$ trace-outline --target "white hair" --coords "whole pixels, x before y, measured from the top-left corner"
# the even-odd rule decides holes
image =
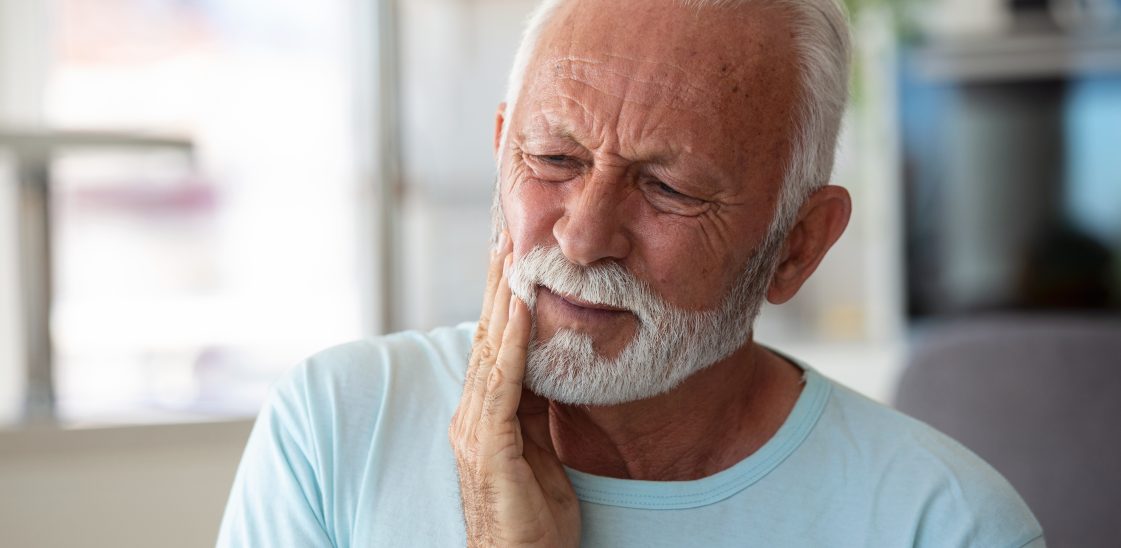
[[[771,233],[784,233],[791,227],[804,200],[814,191],[827,184],[832,173],[836,143],[848,95],[848,79],[851,46],[845,7],[837,0],[677,0],[681,5],[698,8],[746,5],[758,3],[775,5],[788,10],[792,17],[793,35],[799,58],[802,94],[797,110],[797,129],[788,163],[785,168],[782,191],[770,229]],[[538,44],[541,33],[558,9],[567,0],[543,0],[530,16],[514,60],[507,85],[505,119],[511,121],[524,83],[525,72]],[[500,169],[506,146],[508,123],[503,130],[498,160]]]
[[[748,341],[778,261],[783,239],[768,237],[752,256],[719,305],[709,310],[691,311],[674,306],[657,294],[648,285],[615,261],[580,267],[568,260],[557,246],[535,248],[511,265],[509,281],[512,292],[528,306],[536,318],[538,285],[556,294],[575,297],[583,301],[626,309],[634,315],[636,332],[632,340],[613,358],[602,357],[594,348],[592,335],[570,328],[560,328],[546,340],[538,339],[536,319],[527,358],[525,384],[533,392],[550,400],[573,405],[614,405],[653,397],[671,390],[694,374],[730,356]]]

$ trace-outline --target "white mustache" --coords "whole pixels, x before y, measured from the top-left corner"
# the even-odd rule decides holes
[[[557,246],[546,247],[538,246],[511,265],[511,271],[508,276],[510,287],[515,296],[524,301],[531,310],[535,312],[536,286],[540,285],[559,295],[572,297],[589,303],[625,309],[633,313],[643,323],[652,324],[672,307],[652,291],[648,285],[617,263],[607,263],[584,267],[570,262]]]

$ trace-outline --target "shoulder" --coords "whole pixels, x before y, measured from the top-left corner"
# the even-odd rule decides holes
[[[904,507],[912,507],[916,513],[915,546],[1005,546],[1019,548],[1041,536],[1041,528],[1024,501],[1003,476],[966,447],[924,423],[834,383],[830,401],[822,418],[824,428],[855,448],[866,457],[867,473],[874,478],[880,495]]]
[[[360,459],[369,451],[381,424],[399,420],[411,422],[430,420],[435,424],[450,416],[459,397],[475,324],[462,324],[426,332],[410,331],[364,339],[335,346],[317,353],[290,370],[274,383],[258,419],[259,425],[282,429],[305,447],[316,447],[315,453],[321,456]]]
[[[474,327],[468,324],[425,332],[405,332],[342,344],[317,353],[289,371],[274,384],[253,428],[231,494],[220,536],[219,545],[255,546],[260,545],[299,546],[349,545],[351,536],[366,515],[356,501],[370,502],[371,493],[409,491],[392,483],[396,475],[368,474],[380,465],[385,470],[408,470],[406,464],[446,453],[445,426],[458,397]]]
[[[415,331],[406,331],[344,343],[321,351],[308,358],[303,364],[308,374],[317,377],[336,377],[348,380],[361,380],[375,374],[385,374],[389,368],[421,373],[423,369],[440,369],[434,373],[462,377],[463,369],[469,354],[475,323],[464,323],[453,327],[442,327],[427,332]]]
[[[462,383],[471,346],[474,323],[465,323],[452,327],[444,327],[425,332],[408,331],[358,340],[328,348],[313,355],[283,375],[273,386],[273,394],[310,400],[314,403],[332,402],[343,405],[395,388],[424,388],[438,390],[451,386],[457,391]]]

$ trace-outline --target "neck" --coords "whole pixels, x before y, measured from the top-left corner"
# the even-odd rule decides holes
[[[571,406],[550,402],[550,427],[557,453],[564,465],[591,474],[618,478],[665,481],[691,480],[705,477],[728,468],[755,452],[775,434],[793,408],[802,386],[800,369],[750,340],[733,355],[693,375],[672,391],[649,399],[613,406]]]

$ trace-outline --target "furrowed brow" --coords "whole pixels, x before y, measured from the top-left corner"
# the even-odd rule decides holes
[[[559,141],[576,146],[583,146],[582,140],[578,131],[570,125],[565,123],[555,123],[543,115],[538,117],[519,132],[519,136],[523,142],[534,143],[548,142],[554,143]]]

